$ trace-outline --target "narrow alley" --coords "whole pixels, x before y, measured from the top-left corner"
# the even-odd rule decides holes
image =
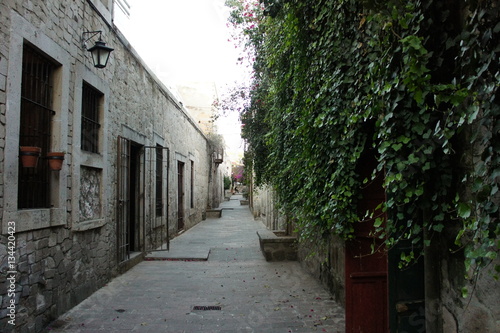
[[[247,206],[240,206],[239,195],[235,195],[221,205],[222,218],[209,218],[172,240],[169,252],[157,252],[150,255],[146,260],[112,281],[51,324],[47,331],[54,332],[216,332],[344,332],[344,312],[327,291],[295,261],[267,262],[260,250],[257,231],[265,228],[261,221],[255,220]]]

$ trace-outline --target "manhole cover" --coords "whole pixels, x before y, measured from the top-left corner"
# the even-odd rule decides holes
[[[217,310],[221,310],[221,306],[194,306],[193,309],[193,311],[206,311]]]

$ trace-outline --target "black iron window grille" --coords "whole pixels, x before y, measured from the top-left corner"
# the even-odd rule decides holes
[[[51,124],[52,116],[56,113],[52,110],[53,98],[53,82],[56,65],[42,53],[29,45],[23,45],[21,100],[19,146],[32,146],[41,148],[42,156],[49,152],[51,136]],[[19,162],[18,197],[18,209],[35,208],[50,208],[50,171],[47,164],[39,161],[36,167],[30,168],[23,167]]]
[[[84,82],[82,89],[82,110],[81,133],[81,149],[87,151],[95,153],[99,153],[99,133],[101,125],[100,124],[100,108],[103,94],[88,84]]]

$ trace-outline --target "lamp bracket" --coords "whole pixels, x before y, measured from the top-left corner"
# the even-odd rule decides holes
[[[97,30],[99,31],[95,31],[83,32],[81,40],[82,43],[82,47],[86,50],[88,50],[87,46],[87,42],[94,37],[99,34],[99,41],[102,41],[102,30]],[[90,35],[90,37],[86,38],[85,39],[86,35]]]

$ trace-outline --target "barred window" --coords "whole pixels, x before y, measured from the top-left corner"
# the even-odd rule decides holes
[[[88,84],[84,82],[82,90],[82,110],[81,133],[81,149],[87,151],[95,153],[99,153],[99,133],[101,125],[100,124],[100,111],[102,102],[103,94]]]
[[[52,110],[53,98],[53,88],[54,72],[57,66],[41,52],[29,45],[24,44],[23,48],[20,127],[19,146],[32,146],[41,148],[42,158],[50,150],[51,129],[52,116],[56,113]],[[47,164],[40,159],[36,166],[27,168],[19,164],[18,209],[31,208],[50,208],[50,171]]]

